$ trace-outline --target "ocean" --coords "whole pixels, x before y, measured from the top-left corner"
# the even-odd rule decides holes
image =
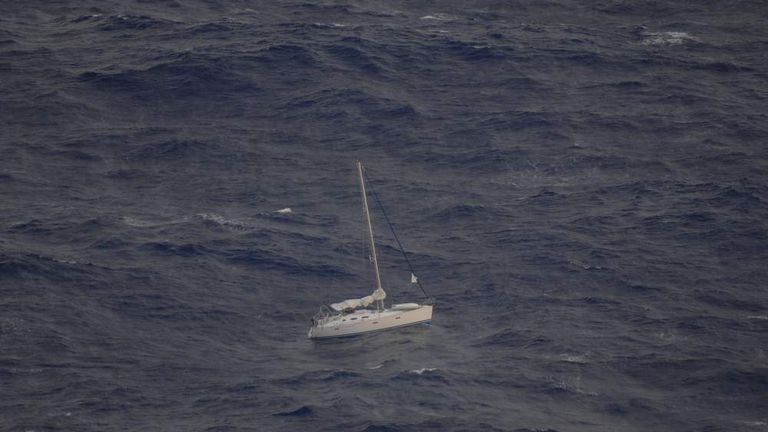
[[[768,431],[768,25],[768,4],[761,1],[701,2],[676,0],[406,1],[356,0],[288,1],[32,1],[3,3],[0,30],[0,431],[560,431]],[[375,283],[367,260],[355,161],[362,160],[423,286],[437,300],[432,324],[338,340],[307,340],[310,319],[323,304],[370,294]],[[374,208],[374,225],[388,302],[422,301],[381,213]]]

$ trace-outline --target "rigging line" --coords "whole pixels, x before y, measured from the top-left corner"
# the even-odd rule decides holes
[[[377,203],[387,223],[400,250],[403,255],[412,275],[416,274],[411,263],[394,229],[394,228],[389,219],[385,209],[367,174],[367,169],[363,169],[363,173],[368,184],[369,188]],[[420,281],[420,278],[416,277],[416,282],[426,298],[431,298],[426,292]]]

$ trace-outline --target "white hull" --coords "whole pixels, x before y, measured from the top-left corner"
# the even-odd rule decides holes
[[[348,314],[332,315],[320,320],[309,330],[308,337],[313,339],[349,336],[384,330],[392,328],[407,326],[431,321],[433,305],[413,305],[418,307],[406,310],[386,309],[381,311],[361,309]]]

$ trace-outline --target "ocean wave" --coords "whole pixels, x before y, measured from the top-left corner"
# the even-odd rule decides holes
[[[397,374],[392,377],[392,380],[399,381],[404,381],[417,380],[427,382],[445,384],[449,384],[449,380],[436,368],[421,368],[402,372]]]
[[[305,405],[290,411],[285,411],[274,413],[271,415],[282,417],[303,417],[310,416],[314,414],[314,410],[309,406]]]
[[[355,381],[362,376],[358,373],[347,370],[336,369],[334,370],[325,370],[309,371],[296,376],[275,379],[275,382],[282,385],[303,385],[310,382],[320,382],[327,383]]]
[[[211,253],[211,250],[201,245],[193,244],[175,244],[171,242],[150,242],[140,245],[141,248],[151,253],[162,255],[170,255],[186,257],[190,257],[203,255]]]
[[[742,299],[736,298],[730,293],[726,291],[716,291],[698,295],[695,299],[701,302],[713,306],[729,309],[752,312],[760,312],[768,310],[768,304],[763,304],[755,299]]]
[[[265,51],[269,54],[263,57],[253,56],[243,56],[239,58],[210,56],[205,54],[191,53],[187,52],[174,55],[162,62],[144,69],[132,69],[113,73],[93,71],[85,72],[79,75],[79,80],[103,91],[123,93],[144,100],[160,100],[170,104],[190,98],[206,97],[217,99],[231,97],[234,92],[242,96],[258,93],[261,88],[244,73],[249,64],[253,66],[264,61],[272,61],[276,57],[294,57],[287,53],[280,53],[280,48],[273,47]]]
[[[341,267],[333,265],[316,263],[310,262],[306,260],[301,261],[291,257],[262,249],[241,249],[233,248],[216,253],[231,264],[246,265],[264,270],[272,270],[294,275],[303,275],[308,276],[312,275],[329,278],[334,277],[334,278],[350,276],[348,272]]]
[[[220,145],[214,142],[204,142],[195,140],[175,139],[170,140],[137,145],[124,153],[123,158],[127,160],[135,162],[164,161],[191,158],[208,158],[215,157],[223,153]]]
[[[492,208],[479,205],[465,204],[459,204],[434,211],[427,216],[428,220],[444,223],[450,222],[455,223],[459,221],[480,221],[499,220],[504,218],[505,216],[501,210],[497,208]]]
[[[155,28],[169,25],[171,21],[154,18],[143,15],[133,16],[135,15],[112,15],[103,19],[98,26],[98,30],[110,32],[113,31],[136,30],[145,30],[151,28]],[[96,14],[97,15],[82,16],[72,21],[76,22],[88,21],[94,19],[100,19],[102,15]]]
[[[230,21],[223,21],[209,22],[192,25],[183,30],[181,34],[185,34],[191,37],[209,37],[213,36],[222,37],[231,36],[231,33],[236,31],[249,29],[247,25],[242,23],[237,23]]]
[[[0,279],[29,281],[41,278],[49,281],[60,282],[73,279],[85,278],[89,277],[88,269],[86,268],[89,264],[82,265],[75,260],[41,255],[34,253],[15,254],[11,255],[0,253]]]
[[[378,96],[358,89],[327,89],[300,96],[288,101],[281,107],[288,117],[321,119],[343,121],[358,117],[360,112],[365,116],[375,116],[381,118],[403,119],[413,117],[418,115],[417,111],[409,104],[394,99]]]
[[[333,57],[341,61],[345,64],[353,67],[366,73],[374,74],[382,72],[382,67],[377,60],[360,49],[355,46],[359,46],[361,41],[357,38],[346,37],[342,39],[345,45],[337,44],[331,45],[325,48],[325,51]]]

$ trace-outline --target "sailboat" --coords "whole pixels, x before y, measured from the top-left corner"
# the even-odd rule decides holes
[[[321,310],[312,320],[312,326],[308,333],[308,338],[315,339],[350,336],[430,322],[432,318],[434,300],[429,299],[415,274],[394,230],[392,232],[403,254],[411,272],[411,283],[419,286],[427,299],[424,304],[414,303],[406,303],[394,304],[389,307],[385,307],[384,301],[387,295],[382,285],[366,188],[365,176],[362,163],[358,160],[357,167],[362,197],[363,208],[367,222],[368,239],[370,244],[371,258],[374,269],[376,285],[375,289],[370,295],[360,298],[350,299],[324,306]],[[388,218],[382,207],[385,218],[389,223]]]

